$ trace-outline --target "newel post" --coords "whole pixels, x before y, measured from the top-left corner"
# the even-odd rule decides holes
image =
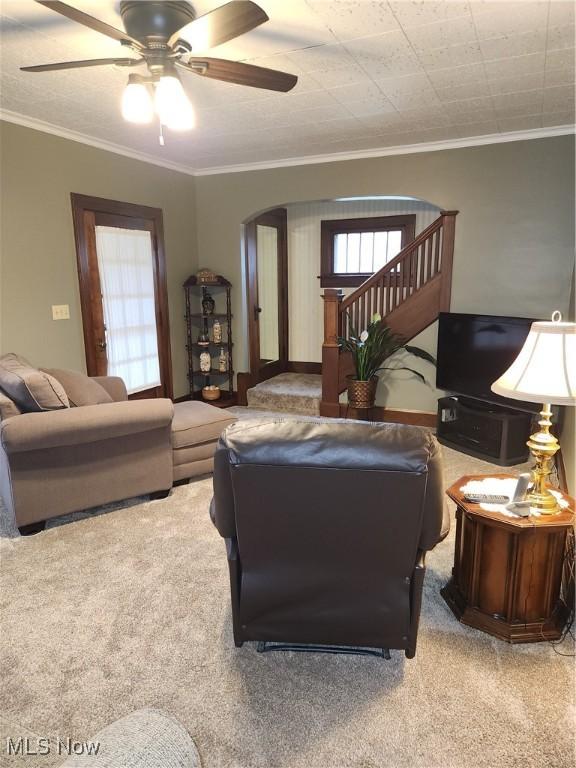
[[[459,211],[441,211],[442,223],[441,276],[441,281],[439,305],[439,309],[446,312],[450,311],[451,291],[453,263],[455,232],[455,218]]]
[[[340,331],[340,307],[343,297],[343,291],[336,289],[326,289],[323,295],[324,307],[324,338],[322,350],[322,400],[320,406],[321,415],[328,416],[339,416],[339,353],[338,338]]]

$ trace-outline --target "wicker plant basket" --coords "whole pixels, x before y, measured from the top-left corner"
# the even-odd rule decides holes
[[[204,387],[202,390],[202,396],[204,400],[213,401],[220,399],[221,395],[221,390],[218,388],[212,388]]]
[[[362,409],[366,409],[374,407],[378,378],[374,377],[368,381],[360,381],[352,377],[348,377],[348,403],[350,407]]]

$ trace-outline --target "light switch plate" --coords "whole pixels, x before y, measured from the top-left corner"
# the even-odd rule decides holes
[[[52,314],[53,320],[63,320],[70,319],[70,314],[69,305],[52,305]]]

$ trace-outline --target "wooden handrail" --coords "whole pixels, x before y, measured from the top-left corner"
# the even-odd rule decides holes
[[[347,308],[365,293],[367,289],[379,283],[384,274],[392,272],[403,260],[406,255],[412,252],[423,243],[435,232],[442,227],[443,220],[441,216],[436,219],[413,240],[409,243],[391,260],[386,264],[377,272],[372,275],[365,281],[351,294],[341,303],[340,312],[345,312]]]

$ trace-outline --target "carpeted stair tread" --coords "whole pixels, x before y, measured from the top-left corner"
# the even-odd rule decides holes
[[[248,407],[276,411],[314,415],[319,415],[321,395],[322,379],[320,375],[310,374],[284,373],[258,384],[247,392]]]

